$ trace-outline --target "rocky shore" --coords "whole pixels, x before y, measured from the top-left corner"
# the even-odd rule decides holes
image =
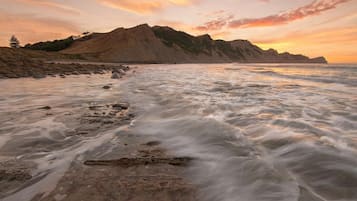
[[[191,159],[176,157],[167,154],[165,150],[161,147],[159,141],[151,141],[135,134],[129,132],[120,136],[120,141],[117,147],[109,154],[100,157],[88,156],[84,162],[75,161],[60,181],[54,190],[48,195],[43,198],[40,194],[32,200],[38,200],[41,196],[43,201],[52,201],[65,200],[70,201],[85,200],[108,201],[106,200],[125,201],[129,200],[138,201],[193,201],[197,200],[196,187],[183,177],[185,170]]]
[[[118,73],[122,75],[122,73],[129,70],[129,66],[119,65],[120,66],[100,65],[87,64],[73,63],[68,64],[64,63],[47,63],[40,61],[17,61],[15,62],[11,62],[7,63],[7,65],[0,67],[0,78],[13,78],[32,77],[37,79],[44,78],[47,76],[56,77],[54,76],[59,76],[63,78],[70,75],[91,74],[103,74],[109,72]],[[120,76],[116,76],[115,79],[120,78]]]
[[[115,94],[119,82],[106,78],[113,81],[96,85],[95,90],[109,94],[113,93],[112,97],[108,97],[99,102],[95,99],[91,100],[56,105],[52,104],[38,106],[14,113],[4,113],[0,119],[0,126],[5,129],[0,132],[0,137],[13,132],[18,134],[10,138],[0,145],[0,200],[7,201],[37,200],[48,201],[61,201],[94,200],[98,201],[117,200],[149,201],[153,200],[162,201],[179,200],[192,201],[197,200],[196,187],[183,177],[188,165],[195,160],[190,157],[179,157],[170,154],[162,147],[159,139],[135,134],[130,128],[135,124],[136,112],[128,102],[123,102]],[[29,126],[41,121],[38,125],[46,127],[46,124],[65,125],[59,130],[32,131],[27,134],[20,135],[25,132],[18,127],[11,127],[5,123],[9,119],[20,119],[20,115],[29,117],[16,124]],[[109,67],[108,69],[113,71],[112,75],[118,74],[121,78],[124,71],[126,76],[135,75],[123,67],[117,70]],[[76,79],[71,76],[66,79]],[[40,134],[44,132],[49,134]]]
[[[104,201],[111,200],[122,201],[126,200],[145,201],[168,201],[179,200],[192,201],[197,200],[195,186],[182,177],[186,168],[193,159],[189,157],[177,157],[170,155],[160,146],[161,142],[147,137],[136,135],[128,130],[123,130],[118,137],[111,142],[111,146],[105,145],[98,147],[79,157],[75,157],[67,170],[57,184],[48,184],[55,187],[49,192],[41,192],[42,188],[35,187],[36,182],[41,183],[41,179],[46,180],[43,176],[33,174],[37,167],[29,158],[6,160],[0,160],[0,197],[7,201],[18,200],[22,195],[22,191],[32,187],[39,192],[30,200],[55,201],[66,200],[66,201],[89,200]],[[66,137],[76,136],[77,140],[69,142],[45,143],[42,148],[37,142],[31,143],[32,148],[31,152],[36,152],[44,148],[48,151],[62,147],[71,147],[83,138],[95,137],[109,130],[122,126],[129,126],[135,115],[130,112],[130,107],[127,103],[104,104],[84,108],[80,115],[73,114],[60,117],[64,121],[72,121],[72,132],[65,133]],[[0,153],[6,152],[6,146]],[[53,108],[47,109],[50,113]],[[56,159],[52,158],[54,164]],[[50,173],[47,177],[51,177]]]
[[[76,57],[66,55],[62,55],[58,53],[49,53],[40,51],[24,50],[20,49],[0,48],[0,78],[14,78],[31,77],[39,79],[48,76],[59,76],[63,78],[68,75],[91,74],[103,74],[111,71],[120,75],[115,78],[120,78],[124,72],[129,70],[129,66],[119,65],[88,64],[76,62],[69,62],[68,59],[72,59]],[[63,60],[67,62],[53,62],[52,60]]]

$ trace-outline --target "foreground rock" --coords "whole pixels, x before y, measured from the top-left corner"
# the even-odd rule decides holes
[[[23,119],[22,125],[31,125],[38,122],[42,125],[49,123],[44,130],[32,131],[26,127],[17,127],[18,122],[12,127],[0,130],[0,136],[12,133],[30,132],[19,136],[15,135],[7,142],[0,146],[0,200],[9,201],[29,200],[36,201],[71,201],[86,200],[104,201],[113,200],[124,201],[128,200],[137,201],[176,201],[180,200],[191,201],[196,201],[196,186],[192,184],[183,176],[192,159],[188,156],[181,156],[169,155],[161,145],[161,141],[145,136],[140,136],[131,131],[135,116],[130,103],[119,100],[117,96],[100,99],[85,96],[84,99],[70,101],[62,104],[47,103],[13,113],[2,115],[3,119],[15,120]],[[93,87],[99,92],[104,85],[117,90],[117,85],[105,83],[99,83]],[[122,67],[123,72],[127,71],[128,67]],[[67,76],[68,72],[64,72],[62,76]],[[113,89],[105,92],[110,94]],[[52,126],[57,128],[51,130]]]
[[[50,163],[41,167],[46,169],[52,163],[56,163],[58,158],[55,155],[49,154],[68,150],[72,156],[78,154],[69,150],[79,145],[86,140],[99,137],[104,133],[124,125],[128,125],[135,116],[130,110],[130,105],[125,102],[126,108],[113,108],[112,106],[119,103],[108,103],[103,105],[87,106],[83,106],[74,112],[62,112],[62,108],[47,106],[39,107],[32,110],[34,116],[28,119],[40,118],[47,118],[51,119],[54,118],[59,122],[63,122],[69,129],[63,129],[60,133],[52,132],[50,137],[42,137],[35,134],[31,137],[27,138],[22,136],[9,141],[0,147],[0,200],[17,193],[23,189],[41,182],[41,181],[49,173],[38,171],[38,165],[35,161],[49,161]],[[11,201],[26,200],[17,198],[10,199]],[[51,110],[51,115],[48,117],[48,110]],[[0,136],[4,134],[5,131],[0,131]],[[49,183],[46,185],[56,185],[56,183]],[[74,105],[67,105],[71,109]],[[87,167],[83,164],[82,168]],[[52,168],[51,171],[57,171]],[[74,178],[78,175],[72,175]],[[52,138],[56,135],[56,139]],[[27,197],[32,196],[26,194]],[[32,200],[40,200],[36,198]]]
[[[105,201],[109,200],[124,201],[130,200],[135,201],[197,201],[197,188],[182,176],[185,172],[186,167],[193,158],[187,157],[178,157],[167,155],[165,150],[157,145],[148,146],[143,136],[137,136],[129,132],[125,134],[121,133],[118,143],[111,153],[99,156],[87,156],[88,159],[82,163],[76,162],[64,176],[51,194],[40,200],[53,201],[60,199],[68,201],[87,200]]]
[[[32,166],[21,161],[15,160],[9,160],[7,161],[0,161],[0,198],[5,196],[10,193],[11,193],[11,191],[22,185],[28,181],[32,178],[31,172]]]
[[[189,162],[193,160],[192,158],[188,157],[172,157],[168,158],[162,157],[150,157],[152,158],[144,157],[138,157],[136,158],[123,158],[111,160],[89,160],[84,162],[85,165],[100,165],[98,166],[106,165],[119,166],[126,167],[144,165],[169,164],[169,165],[180,166],[187,166]]]
[[[52,108],[49,106],[44,106],[37,109],[47,110],[50,110]]]
[[[113,72],[111,78],[114,79],[120,79],[121,77],[119,73],[115,72]]]

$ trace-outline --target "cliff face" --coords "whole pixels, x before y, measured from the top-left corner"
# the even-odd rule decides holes
[[[149,26],[145,24],[128,29],[120,28],[108,33],[94,34],[88,37],[77,40],[68,48],[61,51],[62,53],[71,54],[80,54],[89,59],[94,60],[109,62],[144,63],[193,63],[238,62],[256,63],[269,62],[312,63],[327,63],[323,57],[311,59],[302,55],[295,55],[287,53],[280,54],[274,50],[263,50],[256,46],[245,40],[226,41],[220,40],[214,40],[208,35],[204,35],[196,37],[183,32],[177,31],[169,27]]]

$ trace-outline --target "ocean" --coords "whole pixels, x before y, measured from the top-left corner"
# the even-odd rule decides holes
[[[357,65],[279,64],[198,64],[184,65],[150,65],[143,68],[141,73],[129,80],[122,86],[124,95],[137,109],[142,116],[137,119],[135,131],[143,135],[152,135],[164,141],[167,149],[184,156],[192,156],[199,159],[187,174],[200,188],[203,200],[242,201],[298,201],[357,200]]]

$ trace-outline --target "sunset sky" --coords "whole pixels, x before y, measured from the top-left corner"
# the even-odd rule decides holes
[[[311,57],[324,56],[331,62],[339,62],[346,63],[357,62],[357,0],[0,0],[0,46],[8,46],[8,41],[12,34],[16,35],[22,44],[62,38],[79,34],[85,31],[96,32],[106,32],[119,27],[130,27],[140,24],[147,23],[151,25],[166,25],[196,35],[208,33],[214,38],[227,40],[240,39],[248,39],[264,49],[273,48],[281,52],[288,51],[292,53],[300,53]]]

